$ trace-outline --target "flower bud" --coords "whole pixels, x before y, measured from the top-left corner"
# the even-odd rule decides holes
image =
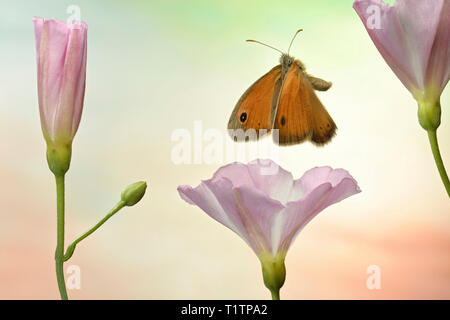
[[[142,181],[129,185],[121,194],[121,199],[125,204],[127,206],[132,206],[139,202],[141,200],[145,193],[147,186],[146,182]]]
[[[36,17],[33,18],[36,42],[37,65],[38,97],[42,132],[47,143],[50,147],[71,145],[79,125],[83,108],[85,91],[87,48],[87,25],[83,22],[69,23],[53,20],[46,20]]]

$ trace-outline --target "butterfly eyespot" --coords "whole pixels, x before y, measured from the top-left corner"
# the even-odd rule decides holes
[[[240,115],[240,120],[243,124],[247,119],[247,114],[248,113],[244,112]]]
[[[282,116],[280,122],[283,127],[286,123],[286,120],[284,116]]]

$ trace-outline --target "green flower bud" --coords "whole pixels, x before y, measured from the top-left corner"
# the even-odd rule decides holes
[[[132,206],[139,202],[141,200],[145,193],[147,186],[146,182],[142,181],[129,185],[121,194],[121,199],[125,204],[127,206]]]

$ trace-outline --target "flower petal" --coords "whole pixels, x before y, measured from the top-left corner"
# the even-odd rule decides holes
[[[242,186],[234,189],[235,193],[235,200],[237,212],[239,215],[244,226],[251,243],[254,243],[254,250],[257,255],[263,250],[270,252],[273,252],[277,249],[273,247],[274,228],[273,229],[274,224],[281,212],[285,207],[278,201],[270,198],[261,191]]]
[[[271,160],[256,160],[248,164],[248,170],[256,188],[262,191],[273,199],[277,200],[284,204],[288,201],[293,187],[293,177],[291,173],[285,170]]]
[[[53,142],[59,140],[64,143],[71,142],[77,130],[83,106],[86,68],[86,45],[87,25],[82,22],[75,22],[68,24],[55,20],[45,20],[37,17],[33,18],[35,31],[38,69],[38,86],[39,104],[42,126],[45,137]]]
[[[263,160],[259,159],[251,162],[247,165],[240,163],[234,163],[221,167],[214,175],[213,180],[225,178],[231,181],[234,187],[246,186],[258,189],[273,199],[280,201],[281,203],[285,203],[288,201],[293,185],[293,178],[291,173],[285,170],[271,160]]]
[[[330,183],[324,183],[310,192],[307,197],[295,202],[289,203],[286,209],[285,209],[277,222],[279,235],[275,241],[277,245],[276,251],[280,251],[282,250],[287,251],[297,235],[309,221],[317,215],[320,211],[319,209],[322,205],[330,193],[331,193],[332,187]]]
[[[232,182],[225,178],[203,181],[197,188],[193,189],[188,186],[179,186],[178,190],[182,198],[189,203],[197,205],[210,216],[236,233],[258,254],[263,250],[271,250],[271,226],[276,214],[285,208],[277,201],[271,199],[261,192],[243,185],[234,189]]]
[[[450,1],[444,1],[440,16],[439,22],[428,63],[425,82],[434,86],[440,90],[441,94],[448,82],[450,77]]]
[[[33,17],[33,22],[34,26],[35,36],[36,56],[38,65],[39,65],[39,54],[40,48],[41,36],[43,31],[44,19],[42,18],[37,17]]]
[[[183,185],[178,187],[178,191],[182,199],[192,205],[197,205],[212,218],[229,228],[245,239],[241,231],[244,229],[239,219],[232,221],[233,216],[230,217],[224,209],[218,200],[216,196],[210,189],[204,181],[199,186],[194,189],[190,186]],[[231,184],[228,188],[232,189]]]
[[[346,170],[342,169],[333,169],[328,166],[319,167],[313,168],[305,172],[303,176],[295,181],[295,188],[300,189],[302,194],[306,195],[317,187],[324,183],[329,182],[333,187],[340,183],[343,179],[348,178],[354,181],[356,186],[356,182],[350,174]],[[296,190],[294,193],[296,192],[300,193],[301,192]],[[300,199],[298,198],[293,201]]]
[[[234,162],[224,166],[218,169],[211,180],[220,180],[224,178],[232,182],[233,186],[236,187],[245,185],[250,186],[254,186],[254,183],[249,173],[247,165],[238,162]]]
[[[55,129],[58,134],[65,135],[70,139],[74,137],[79,125],[80,120],[83,107],[85,89],[86,67],[87,29],[86,24],[71,24],[70,28],[65,60],[63,77],[59,103],[55,117]]]
[[[350,196],[360,192],[357,182],[350,176],[346,170],[340,169],[333,170],[329,167],[321,167],[312,169],[305,173],[303,177],[296,181],[296,185],[303,190],[305,196],[297,201],[289,202],[286,208],[281,215],[281,221],[276,222],[283,229],[280,233],[279,240],[280,247],[276,250],[287,250],[294,239],[304,226],[321,211],[327,207],[344,199]]]
[[[35,23],[35,32],[40,38],[39,51],[37,55],[39,57],[38,66],[38,84],[39,104],[44,133],[48,134],[52,138],[54,135],[55,131],[53,126],[57,107],[59,100],[59,95],[62,82],[64,62],[65,60],[67,36],[67,29],[55,20],[41,21],[37,20]]]
[[[372,40],[387,63],[406,87],[412,92],[418,89],[423,91],[426,85],[425,78],[430,57],[441,13],[445,0],[424,1],[420,0],[396,0],[395,5],[390,6],[381,0],[357,0],[352,4],[365,26]]]

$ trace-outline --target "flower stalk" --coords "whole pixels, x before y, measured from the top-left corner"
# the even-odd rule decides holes
[[[65,234],[65,175],[70,166],[71,156],[71,144],[60,147],[55,147],[48,143],[47,152],[47,160],[49,168],[53,173],[55,177],[57,198],[57,243],[55,251],[55,265],[57,281],[60,294],[62,300],[67,300],[68,298],[64,276],[64,268],[63,266],[64,262]]]
[[[447,193],[450,198],[450,183],[449,178],[444,165],[440,151],[437,136],[437,130],[440,125],[441,121],[441,107],[439,99],[431,98],[421,98],[422,94],[419,94],[418,103],[418,116],[419,122],[423,129],[427,130],[428,137],[430,144],[431,149],[438,171]]]
[[[68,300],[64,276],[64,270],[63,266],[64,262],[64,247],[65,225],[65,178],[64,174],[60,175],[55,175],[56,184],[57,192],[57,244],[55,252],[55,262],[57,281],[60,294],[62,300]]]
[[[72,256],[75,250],[77,244],[86,238],[90,235],[106,222],[108,220],[116,213],[125,206],[125,204],[121,199],[107,215],[94,226],[70,244],[67,248],[66,252],[63,256],[63,260],[65,261],[69,260]]]
[[[443,162],[440,151],[438,143],[436,130],[428,130],[428,136],[431,148],[436,164],[438,170],[443,183],[449,197],[450,197],[450,181]]]
[[[90,229],[70,244],[67,249],[65,254],[63,256],[63,260],[65,261],[69,260],[72,256],[76,248],[76,245],[94,232],[99,228],[114,215],[124,207],[127,206],[133,206],[141,200],[145,193],[147,186],[146,182],[140,181],[142,182],[137,182],[129,186],[122,192],[121,196],[121,200],[112,208],[108,214],[95,225]]]

